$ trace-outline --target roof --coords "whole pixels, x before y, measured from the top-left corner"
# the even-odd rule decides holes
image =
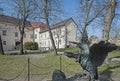
[[[32,27],[37,28],[37,27],[41,27],[46,28],[46,24],[45,24],[42,22],[31,22]]]
[[[45,29],[40,32],[40,33],[48,31],[47,25],[42,22],[31,22],[27,21],[26,23],[26,27],[30,27],[26,29],[31,29],[41,27]],[[0,22],[2,22],[9,23],[14,25],[18,25],[18,22],[19,24],[20,19],[8,16],[4,15],[1,15],[0,13]],[[66,19],[51,26],[50,25],[51,29],[53,29],[63,26],[69,21],[71,20],[76,24],[72,18],[67,18],[69,19]],[[31,28],[32,27],[34,28]]]
[[[4,15],[1,15],[0,13],[0,22],[2,22],[9,23],[14,25],[18,25],[18,22],[19,24],[20,19],[8,16]],[[28,20],[26,23],[26,27],[31,27],[31,24]]]
[[[67,22],[71,20],[76,24],[72,18],[67,18],[69,19],[66,19],[53,25],[49,27],[51,27],[51,29],[53,29],[58,28],[64,26]],[[48,29],[46,29],[40,32],[41,33],[48,31]]]

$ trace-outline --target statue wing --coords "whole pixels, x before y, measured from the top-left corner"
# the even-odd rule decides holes
[[[79,55],[80,54],[75,54],[71,52],[66,52],[64,53],[67,57],[72,58],[73,58],[77,59]]]
[[[89,49],[90,53],[89,56],[93,63],[97,66],[98,66],[102,65],[104,61],[108,54],[108,52],[110,52],[116,49],[118,47],[114,44],[112,44],[108,42],[102,41],[101,41],[97,44],[93,44]]]

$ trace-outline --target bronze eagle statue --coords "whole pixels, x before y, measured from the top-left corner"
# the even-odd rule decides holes
[[[74,42],[70,42],[74,44],[76,44],[82,51],[83,49],[83,53],[81,54],[75,54],[71,52],[65,52],[65,55],[70,58],[76,58],[79,63],[81,66],[83,70],[82,74],[80,74],[80,77],[85,76],[88,71],[89,75],[89,81],[94,81],[98,80],[98,69],[97,67],[103,64],[104,61],[108,54],[108,52],[110,52],[114,50],[116,50],[117,46],[114,44],[104,41],[100,41],[99,43],[95,44],[94,44],[90,47],[89,48],[87,44],[86,44]]]

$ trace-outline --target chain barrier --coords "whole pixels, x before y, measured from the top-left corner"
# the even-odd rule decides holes
[[[34,75],[32,76],[37,75],[47,75],[51,73],[51,71],[44,73],[42,73],[38,74],[40,73],[36,74],[30,72],[31,70],[30,71],[31,66],[34,66],[35,68],[42,69],[47,69],[53,66],[51,65],[50,65],[46,67],[41,67],[31,62],[29,58],[27,59],[29,59],[27,63],[25,64],[23,69],[20,71],[18,75],[13,78],[10,79],[0,78],[0,80],[5,81],[11,81],[15,80],[21,76],[25,70],[26,66],[27,67],[29,68],[28,73],[29,74],[25,77],[24,81],[29,80],[27,81],[31,81],[28,79],[30,79],[30,75],[31,76]],[[62,70],[63,64],[62,65],[63,61],[62,63],[63,60],[61,55],[60,54],[59,62],[60,68],[58,69]],[[74,63],[73,63],[69,63],[69,65],[79,65]],[[120,54],[120,52],[117,52],[117,54]],[[112,58],[114,58],[113,56]],[[120,57],[119,56],[119,58],[120,58]]]
[[[32,63],[32,62],[29,63],[37,68],[42,69],[50,68],[51,66],[51,65],[47,67],[41,67]]]
[[[46,69],[52,67],[52,65],[45,67],[41,67],[37,65],[33,64],[30,60],[30,64],[35,67],[39,69]],[[29,74],[32,75],[45,75],[50,73],[52,72],[45,72],[47,73],[37,74]]]
[[[10,79],[0,78],[0,80],[5,81],[11,81],[16,79],[20,77],[24,71],[27,65],[27,62],[24,66],[23,70],[16,76],[15,77]]]

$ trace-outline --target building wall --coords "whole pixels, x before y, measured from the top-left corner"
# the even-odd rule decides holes
[[[76,41],[77,36],[76,38],[77,34],[76,36],[77,26],[72,20],[70,20],[66,23],[64,24],[66,25],[62,25],[58,27],[56,27],[51,30],[52,32],[53,38],[57,49],[58,48],[65,48],[68,43],[69,46],[69,42],[72,41]],[[47,49],[52,48],[51,40],[50,39],[49,32],[47,31],[44,32],[40,33],[34,33],[37,35],[37,39],[36,37],[35,41],[38,42],[39,48],[49,48]],[[33,31],[36,31],[40,28],[37,28]]]
[[[52,29],[52,33],[55,44],[57,48],[65,48],[68,43],[69,45],[69,41],[76,41],[76,33],[77,27],[75,23],[71,20],[67,21],[64,25],[59,25],[59,27],[55,27]],[[6,23],[0,22],[0,31],[2,39],[3,45],[4,50],[14,50],[16,47],[16,42],[20,42],[20,37],[19,28],[15,25],[10,23]],[[41,48],[52,48],[52,46],[50,38],[49,33],[48,31],[40,33],[42,29],[39,27],[35,28],[34,31],[32,30],[25,29],[24,39],[24,43],[27,42],[34,41],[38,43],[40,49]],[[3,35],[2,34],[3,31],[6,31],[6,35],[5,36]],[[17,33],[17,37],[16,35]],[[6,46],[5,44],[6,42]]]
[[[117,45],[118,46],[120,46],[120,37],[116,37],[118,38],[110,39],[109,42],[111,42]]]
[[[52,32],[54,40],[56,47],[57,48],[65,48],[65,33],[66,29],[65,31],[65,26],[61,26],[61,27],[56,28],[52,30]]]
[[[15,41],[20,39],[17,38],[19,37],[15,37],[15,32],[18,32],[17,26],[16,28],[14,25],[4,23],[0,23],[1,31],[1,39],[2,37],[3,46],[4,50],[13,50],[15,47]],[[3,35],[3,31],[6,31],[6,35]],[[6,41],[6,46],[5,44]]]
[[[20,42],[20,37],[19,28],[15,25],[8,23],[4,23],[0,22],[0,31],[3,44],[4,51],[5,50],[15,50],[16,48],[16,42]],[[28,41],[31,41],[34,40],[30,38],[30,34],[32,34],[32,32],[27,30],[28,29],[25,29],[26,37],[24,39],[24,43]],[[6,30],[6,35],[4,35],[2,34],[4,30],[5,32]],[[17,33],[17,35],[14,34]],[[6,42],[6,46],[5,44]]]
[[[34,36],[33,32],[34,34],[33,30],[25,29],[25,32],[24,43],[29,42],[33,42],[34,40],[33,41]]]
[[[68,47],[70,45],[70,41],[75,41],[73,42],[77,41],[77,26],[74,22],[73,23],[71,19],[66,25],[67,29],[67,42],[66,40]]]
[[[115,43],[117,46],[120,46],[120,38],[116,38]]]
[[[64,36],[65,32],[64,34],[65,30],[65,27],[60,27],[59,29],[57,28],[53,29],[52,32],[53,37],[55,44],[57,48],[59,47],[60,48],[64,48],[65,47],[64,43],[65,45],[65,40],[64,42],[65,38],[65,34]],[[49,34],[49,33],[47,30],[46,32],[40,33],[39,33],[36,35],[40,37],[36,37],[38,38],[34,41],[38,42],[39,48],[45,48],[43,47],[48,48],[52,48],[51,40]],[[36,28],[35,30],[37,30]],[[61,30],[61,34],[60,32]],[[59,43],[58,41],[59,39]],[[58,44],[59,44],[59,45],[58,46]]]

